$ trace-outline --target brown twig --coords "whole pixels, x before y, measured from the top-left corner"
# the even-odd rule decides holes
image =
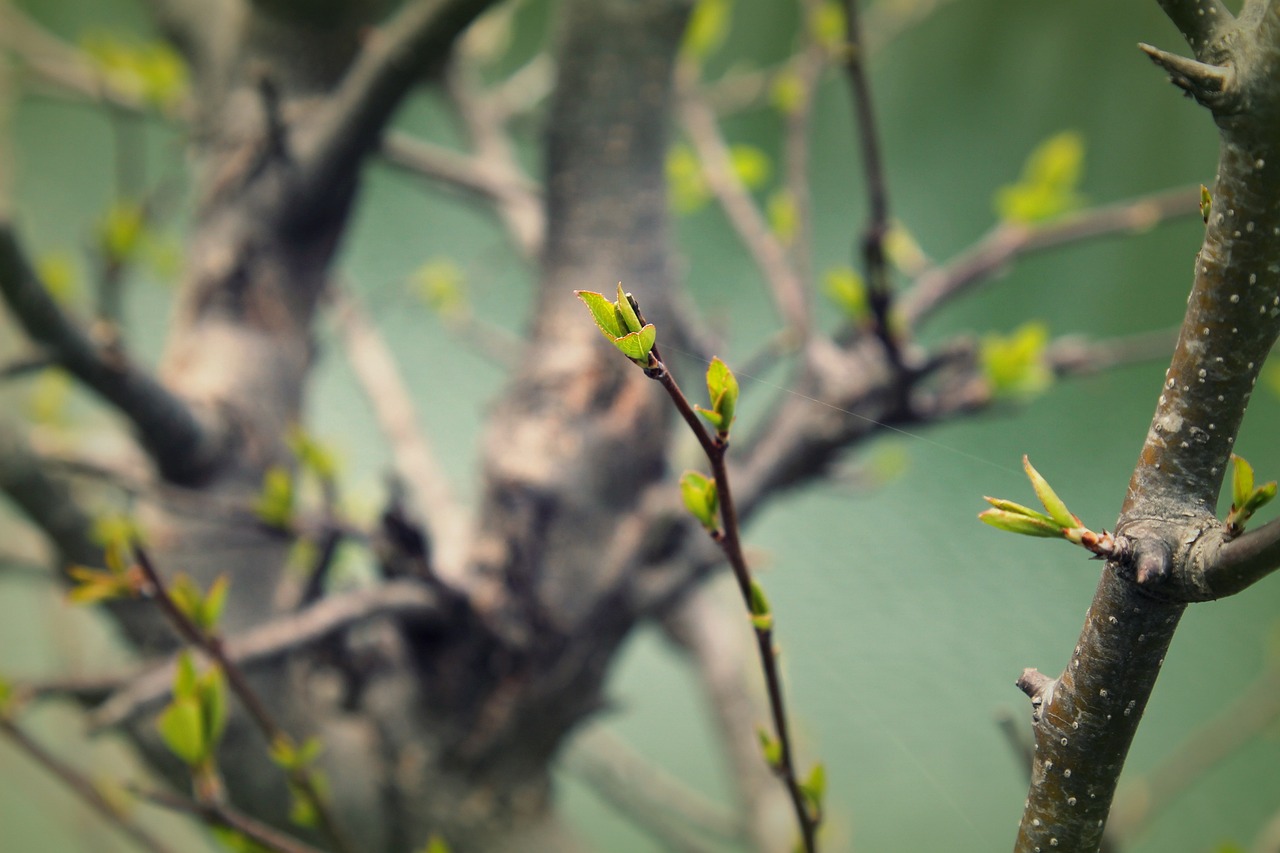
[[[653,357],[656,363],[645,372],[660,383],[697,439],[709,461],[717,493],[722,529],[712,535],[728,560],[748,613],[753,612],[753,580],[742,547],[737,515],[729,482],[726,460],[728,444],[718,436],[714,437],[709,433],[654,348]],[[788,790],[799,827],[804,850],[813,853],[817,850],[816,832],[823,815],[811,811],[794,766],[793,748],[780,673],[772,637],[772,627],[753,623],[757,646],[766,684],[774,731],[779,748],[776,770]]]
[[[989,280],[1010,263],[1023,255],[1106,236],[1145,231],[1170,218],[1197,214],[1199,210],[1199,187],[1160,192],[1119,203],[1084,210],[1043,225],[1029,226],[1010,223],[1000,223],[973,246],[946,264],[927,271],[919,276],[897,304],[904,321],[913,328],[926,320],[940,307],[970,287]]]
[[[206,653],[220,668],[229,685],[269,744],[291,743],[292,739],[278,724],[257,693],[250,685],[243,671],[228,655],[221,637],[203,630],[192,621],[173,599],[145,549],[139,543],[133,542],[133,558],[148,583],[147,594],[154,599],[178,634],[188,643]],[[315,813],[321,831],[341,853],[355,853],[356,849],[345,836],[318,788],[312,775],[306,768],[290,766],[286,770],[291,782]]]
[[[79,770],[55,756],[11,719],[0,712],[0,731],[14,746],[47,771],[61,781],[66,788],[107,822],[143,850],[153,853],[174,853],[173,849],[164,844],[125,815]]]
[[[195,817],[207,824],[232,830],[275,853],[323,853],[319,849],[308,845],[246,815],[226,803],[213,801],[199,802],[181,796],[171,792],[131,785],[125,788],[134,795],[161,808]]]
[[[751,254],[768,287],[780,317],[793,334],[801,338],[807,336],[810,326],[808,298],[804,284],[788,258],[786,249],[768,225],[755,203],[734,173],[728,146],[721,135],[716,116],[708,104],[687,90],[679,103],[679,114],[702,167],[707,186],[717,199],[744,246]]]
[[[859,22],[857,0],[844,0],[846,31],[845,70],[849,79],[859,141],[861,146],[864,177],[868,202],[868,220],[860,240],[860,250],[867,286],[868,303],[872,316],[876,337],[880,340],[891,363],[900,371],[903,365],[900,347],[891,325],[890,313],[893,302],[885,244],[890,225],[888,193],[870,87],[866,72]]]

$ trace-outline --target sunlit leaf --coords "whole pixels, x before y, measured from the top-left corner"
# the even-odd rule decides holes
[[[616,305],[601,294],[588,291],[576,291],[576,295],[589,309],[598,328],[610,341],[615,341],[628,332],[622,326],[617,312]]]
[[[1029,397],[1041,392],[1052,384],[1053,376],[1046,357],[1049,334],[1048,328],[1042,323],[1033,321],[1023,325],[1007,336],[992,334],[983,337],[979,357],[986,378],[996,396],[1010,396]]]
[[[694,7],[685,31],[680,50],[681,55],[691,60],[699,61],[705,59],[723,43],[731,26],[732,16],[732,4],[730,0],[698,0]]]
[[[189,766],[194,766],[202,762],[207,754],[204,738],[204,723],[199,702],[194,696],[175,697],[157,719],[157,728],[166,746],[181,760]]]
[[[718,530],[718,495],[714,480],[696,471],[687,471],[681,476],[680,483],[681,496],[687,510],[709,531]]]
[[[823,275],[824,293],[847,319],[855,323],[861,323],[869,317],[869,308],[865,285],[861,276],[849,267],[838,267],[827,270]]]
[[[1001,530],[1035,537],[1052,538],[1062,538],[1062,529],[1050,520],[1046,521],[1034,517],[1011,512],[999,509],[988,509],[979,514],[979,519],[988,524]]]
[[[1079,522],[1040,473],[1032,466],[1027,455],[1023,455],[1023,467],[1038,497],[1041,501],[1051,519],[1063,529],[1078,526]]]
[[[638,331],[627,334],[613,341],[616,347],[629,358],[638,363],[646,363],[656,340],[656,329],[652,324],[648,324]]]
[[[1078,207],[1083,201],[1077,190],[1083,171],[1085,149],[1082,135],[1074,131],[1064,131],[1042,142],[1031,153],[1024,166],[1022,177],[1017,183],[1000,188],[996,193],[995,204],[998,215],[1004,221],[1029,224],[1050,220]]]
[[[51,296],[61,305],[65,307],[74,304],[80,295],[81,289],[81,282],[78,269],[72,257],[62,251],[41,255],[36,264],[37,276]]]
[[[1254,489],[1254,473],[1251,464],[1242,457],[1233,453],[1231,459],[1233,466],[1232,493],[1232,505],[1238,508],[1243,507]]]
[[[287,467],[277,465],[269,467],[264,475],[262,488],[255,504],[255,510],[258,517],[263,523],[273,527],[282,528],[288,527],[293,517],[295,496],[293,476]]]
[[[730,159],[732,168],[739,181],[749,189],[756,189],[764,185],[771,173],[771,163],[767,155],[759,148],[745,144],[733,144],[730,149]]]

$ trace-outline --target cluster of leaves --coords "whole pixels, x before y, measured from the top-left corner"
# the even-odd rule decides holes
[[[272,465],[265,471],[261,488],[254,505],[254,511],[260,522],[269,527],[282,530],[289,529],[294,520],[297,501],[298,485],[293,467],[282,465]],[[332,491],[337,475],[337,462],[331,450],[300,427],[294,426],[286,439],[300,473],[313,476],[327,494]]]
[[[74,584],[68,592],[68,598],[72,603],[88,605],[110,600],[135,597],[143,591],[146,585],[145,578],[132,559],[132,549],[140,534],[136,524],[125,516],[104,516],[96,522],[93,533],[96,540],[103,549],[105,568],[73,566],[67,570]]]
[[[652,350],[656,340],[656,328],[651,324],[644,323],[640,317],[634,298],[619,283],[617,287],[617,300],[612,302],[600,293],[585,291],[576,291],[576,295],[587,306],[602,334],[633,362],[641,367],[650,368],[653,363]]]
[[[1243,532],[1245,525],[1255,512],[1274,498],[1277,492],[1277,481],[1271,481],[1259,486],[1255,486],[1253,467],[1242,457],[1232,453],[1231,458],[1233,464],[1232,503],[1225,523],[1227,536],[1234,537]]]
[[[279,736],[271,743],[269,750],[271,759],[289,775],[290,781],[291,804],[290,819],[295,825],[310,829],[317,825],[319,817],[314,803],[293,779],[306,778],[323,799],[328,799],[328,783],[326,778],[314,765],[323,751],[323,745],[317,737],[309,738],[299,746],[286,736]]]
[[[174,110],[186,99],[189,88],[188,71],[180,55],[163,41],[131,42],[112,34],[97,33],[83,39],[81,45],[83,51],[98,70],[107,86],[125,96],[138,99],[151,106],[166,111]]]
[[[993,394],[998,397],[1028,398],[1044,391],[1053,383],[1054,377],[1046,356],[1050,337],[1048,327],[1042,322],[1032,321],[1020,326],[1007,336],[994,333],[984,336],[979,351],[979,358],[983,373]]]
[[[1084,201],[1078,190],[1083,171],[1085,146],[1081,135],[1074,131],[1064,131],[1040,143],[1027,158],[1020,181],[1000,188],[995,197],[996,212],[1002,221],[1017,224],[1034,224],[1054,219],[1079,207]]]
[[[998,529],[1029,536],[1049,538],[1063,538],[1075,545],[1083,545],[1091,550],[1109,549],[1111,542],[1109,535],[1095,533],[1084,526],[1078,517],[1069,511],[1066,505],[1024,455],[1023,466],[1037,496],[1045,509],[1043,513],[1014,502],[988,496],[984,498],[993,507],[979,514],[982,521]]]
[[[216,786],[216,771],[215,752],[226,725],[227,713],[225,680],[220,669],[213,664],[198,674],[191,652],[185,650],[178,656],[173,684],[173,698],[157,719],[158,731],[170,751],[190,769],[197,785]]]

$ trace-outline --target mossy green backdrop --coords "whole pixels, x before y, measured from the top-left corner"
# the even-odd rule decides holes
[[[1059,384],[1036,399],[946,427],[885,434],[868,453],[906,456],[906,467],[884,487],[870,492],[834,483],[779,499],[748,532],[749,546],[763,556],[803,758],[826,761],[831,791],[828,848],[886,853],[929,850],[985,852],[1010,848],[1024,797],[1024,776],[994,724],[996,712],[1009,708],[1025,723],[1030,709],[1012,682],[1026,665],[1058,673],[1074,643],[1100,567],[1066,545],[999,534],[975,521],[983,493],[1030,499],[1018,459],[1027,452],[1079,516],[1097,529],[1114,521],[1158,392],[1164,366],[1153,363]],[[1097,203],[1164,188],[1212,182],[1217,138],[1207,113],[1179,95],[1135,48],[1140,40],[1180,50],[1180,38],[1154,2],[1045,4],[989,0],[954,0],[899,38],[871,62],[893,210],[931,256],[945,260],[993,225],[992,193],[1016,177],[1035,143],[1065,128],[1080,131],[1088,147],[1083,193]],[[466,269],[469,297],[478,312],[518,335],[533,273],[516,261],[486,213],[374,163],[339,261],[340,275],[362,295],[399,357],[425,424],[459,490],[473,494],[478,429],[503,373],[444,326],[408,292],[405,281],[424,261],[448,257]],[[925,336],[1009,331],[1030,318],[1044,319],[1053,331],[1103,337],[1173,325],[1180,319],[1202,228],[1193,218],[1146,233],[1038,255],[938,316]],[[15,104],[11,126],[20,228],[34,250],[79,253],[114,192],[113,162],[121,139],[146,161],[149,181],[183,179],[182,135],[155,122],[132,123],[123,133],[102,110],[31,95]],[[1273,579],[1235,599],[1194,607],[1184,621],[1130,756],[1129,778],[1150,769],[1258,675],[1273,647],[1280,582]],[[600,719],[691,785],[721,798],[728,790],[696,685],[679,658],[651,631],[630,643],[611,681],[615,708]],[[1133,851],[1209,851],[1228,839],[1247,844],[1280,806],[1280,742],[1267,735],[1214,768],[1163,815]],[[714,206],[680,218],[684,274],[699,304],[728,335],[727,361],[745,359],[777,323],[749,257]],[[844,82],[831,73],[820,94],[812,150],[815,270],[847,263],[864,204]],[[109,659],[109,632],[79,632],[65,605],[37,581],[0,580],[0,673],[31,676]],[[17,853],[125,850],[14,750],[0,745],[0,849]],[[349,503],[367,514],[375,504],[388,455],[340,352],[324,328],[319,369],[309,396],[313,432],[335,447],[344,465]],[[795,4],[778,0],[738,0],[730,40],[712,74],[735,62],[767,64],[791,51]],[[131,0],[28,0],[20,6],[68,39],[99,29],[141,31],[146,18]],[[572,778],[564,777],[560,791],[581,831],[602,850],[629,853],[658,850]],[[158,353],[173,290],[158,275],[143,273],[127,295],[130,345],[147,358]],[[1273,439],[1280,400],[1271,389],[1256,394],[1238,448],[1267,480],[1280,474],[1280,444]],[[36,714],[40,733],[68,754],[109,772],[119,752],[83,751],[74,713],[54,709]],[[436,141],[458,145],[461,136],[437,99],[423,94],[404,107],[399,124]],[[727,134],[776,155],[780,120],[766,107],[728,120]],[[742,416],[776,403],[785,370],[743,378]],[[518,16],[518,41],[531,51],[548,30],[546,3],[530,1]],[[37,386],[13,382],[0,399],[21,417]],[[74,440],[91,441],[103,418],[92,402],[74,402],[89,420]]]

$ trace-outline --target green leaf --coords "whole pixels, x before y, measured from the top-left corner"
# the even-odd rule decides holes
[[[793,194],[786,190],[779,190],[769,196],[767,203],[767,217],[772,231],[784,245],[790,246],[795,238],[799,225],[799,211]]]
[[[985,336],[981,343],[979,355],[984,374],[996,396],[1031,397],[1052,385],[1053,376],[1046,357],[1049,335],[1048,328],[1042,323],[1033,321],[1022,325],[1007,337],[996,334]]]
[[[207,750],[211,755],[220,740],[225,728],[227,718],[226,685],[221,668],[213,665],[202,676],[198,685],[204,726],[204,737]]]
[[[1047,482],[1031,464],[1027,455],[1024,454],[1023,461],[1024,469],[1038,497],[1044,506],[1048,514],[1060,527],[1065,529],[1079,526],[1079,520],[1068,509],[1065,504]]]
[[[157,728],[166,746],[181,760],[189,766],[195,766],[203,762],[208,753],[204,737],[205,727],[199,702],[192,696],[176,697],[161,714],[157,721]]]
[[[147,236],[147,225],[143,206],[134,200],[117,200],[109,206],[98,226],[99,239],[102,252],[111,262],[119,264],[127,263],[137,257]]]
[[[620,320],[621,327],[628,333],[640,332],[642,326],[630,294],[624,291],[620,281],[617,286],[617,299],[616,306]]]
[[[300,426],[295,425],[290,428],[287,441],[303,469],[310,472],[322,481],[329,482],[333,481],[337,472],[337,463],[331,450]]]
[[[754,578],[750,584],[750,597],[749,606],[752,625],[759,631],[767,631],[773,628],[773,618],[769,603],[761,585]]]
[[[740,389],[738,381],[732,371],[719,357],[713,357],[706,374],[707,388],[713,411],[719,416],[718,429],[722,435],[727,434],[735,417],[736,407]]]
[[[804,781],[799,783],[799,788],[806,801],[810,815],[815,820],[820,818],[823,812],[823,806],[826,790],[826,781],[824,765],[820,762],[812,767],[808,776]]]
[[[616,347],[625,355],[633,361],[643,366],[647,366],[650,353],[656,340],[656,328],[650,323],[638,331],[623,336],[613,341]]]
[[[1243,508],[1250,516],[1252,514],[1275,498],[1277,491],[1277,481],[1270,481],[1262,486],[1255,488],[1245,503]]]
[[[679,481],[682,499],[687,510],[709,531],[713,532],[718,529],[718,493],[713,479],[695,471],[685,471]]]
[[[293,518],[295,496],[293,477],[288,468],[280,465],[273,465],[264,474],[262,489],[255,505],[256,514],[263,523],[275,528],[288,528]]]
[[[176,661],[173,687],[173,693],[176,697],[185,698],[195,698],[198,692],[197,688],[198,680],[193,657],[188,650],[183,650]]]
[[[1234,508],[1243,508],[1254,489],[1254,474],[1252,466],[1244,458],[1233,453],[1231,459],[1233,466],[1232,493],[1232,504]]]
[[[575,291],[576,295],[589,309],[597,326],[605,337],[614,342],[626,334],[627,330],[622,327],[621,322],[616,305],[601,294],[588,291]]]
[[[768,180],[771,170],[771,164],[767,155],[759,148],[745,144],[735,144],[730,147],[730,156],[731,168],[743,186],[752,190],[762,187]]]
[[[798,112],[803,105],[806,95],[804,78],[792,68],[788,67],[776,74],[770,87],[769,98],[771,105],[783,115],[792,115]]]
[[[997,509],[1025,516],[1053,524],[1053,519],[1043,513],[1012,501],[986,496],[983,499]]]
[[[988,509],[977,515],[980,520],[998,529],[1029,536],[1048,538],[1061,538],[1063,534],[1061,528],[1051,521],[1046,521],[1033,517],[998,509]]]
[[[203,597],[201,591],[192,579],[183,572],[174,577],[169,586],[169,595],[175,606],[185,617],[198,627],[203,628]]]
[[[202,608],[202,627],[207,631],[212,632],[216,630],[225,606],[227,594],[229,587],[229,576],[224,572],[216,578],[205,596]]]
[[[441,836],[433,834],[426,844],[418,853],[450,853],[450,848]]]
[[[1064,131],[1040,143],[1027,158],[1020,182],[998,189],[995,199],[996,210],[1002,220],[1013,223],[1030,224],[1051,220],[1079,206],[1082,201],[1077,189],[1083,171],[1084,143],[1081,135],[1074,131]]]
[[[769,766],[776,769],[780,765],[782,758],[782,752],[781,743],[763,727],[757,727],[757,734],[763,756]]]
[[[850,267],[838,267],[827,270],[823,277],[825,295],[841,312],[849,320],[855,323],[863,323],[869,316],[869,309],[865,285],[861,276]]]
[[[687,59],[697,61],[705,59],[722,44],[730,28],[732,8],[731,0],[698,0],[690,16],[680,49],[681,55]]]
[[[846,24],[845,13],[840,3],[827,0],[813,9],[808,19],[809,30],[812,38],[830,54],[834,54],[841,50],[845,44],[846,34]]]
[[[76,302],[81,290],[80,277],[75,263],[71,256],[63,252],[44,254],[38,260],[36,266],[37,276],[45,288],[58,304],[64,307],[70,306]]]
[[[466,280],[464,271],[454,260],[447,258],[435,258],[419,266],[409,277],[409,289],[432,310],[448,321],[466,316],[470,310],[466,293]]]
[[[1212,202],[1212,197],[1207,187],[1203,183],[1200,187],[1200,192],[1199,207],[1203,221],[1207,224],[1210,218]]]
[[[702,207],[709,201],[711,194],[705,178],[701,163],[692,149],[687,143],[680,142],[672,145],[668,152],[665,163],[665,172],[672,205],[676,212],[683,214],[691,213]]]

